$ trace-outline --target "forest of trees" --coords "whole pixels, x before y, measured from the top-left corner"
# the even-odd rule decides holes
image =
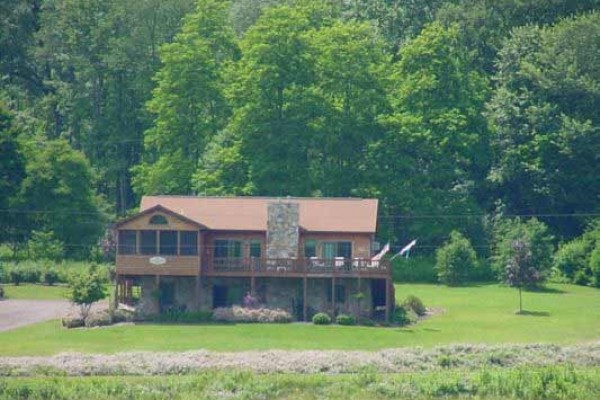
[[[580,236],[589,220],[600,214],[600,0],[229,0],[0,0],[0,241],[17,250],[36,231],[52,232],[70,257],[86,257],[112,221],[135,210],[144,194],[302,196],[364,196],[380,198],[379,237],[397,242],[416,237],[433,246],[443,242],[454,229],[462,232],[479,248],[485,247],[487,225],[498,216],[536,216],[548,225],[557,241]]]

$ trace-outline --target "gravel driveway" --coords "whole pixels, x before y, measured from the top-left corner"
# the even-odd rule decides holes
[[[0,303],[0,331],[4,331],[27,325],[54,319],[60,318],[67,314],[71,308],[71,304],[65,300],[2,300]]]

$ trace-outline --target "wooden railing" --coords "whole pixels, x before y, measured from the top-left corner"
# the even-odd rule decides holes
[[[325,259],[319,258],[303,258],[299,259],[281,258],[214,258],[206,261],[204,271],[208,274],[228,274],[278,276],[306,274],[329,275],[368,275],[387,276],[391,274],[390,264],[388,260],[374,260],[362,258],[354,258],[350,259],[344,258]]]

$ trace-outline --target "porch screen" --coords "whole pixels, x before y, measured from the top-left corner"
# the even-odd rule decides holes
[[[118,234],[118,240],[119,244],[118,249],[119,254],[124,255],[135,255],[137,247],[137,232],[133,230],[120,230]]]
[[[159,248],[159,255],[177,255],[177,231],[170,231],[164,230],[166,231],[160,231],[159,238],[160,243]]]
[[[140,241],[141,241],[140,245],[141,255],[153,255],[157,254],[157,231],[153,230],[140,230]]]
[[[198,254],[198,232],[194,231],[180,231],[180,255],[189,256],[194,256]]]

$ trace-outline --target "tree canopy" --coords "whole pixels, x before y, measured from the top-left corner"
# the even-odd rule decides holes
[[[67,256],[83,253],[97,242],[110,221],[133,211],[144,194],[304,196],[374,196],[380,199],[379,237],[401,241],[416,237],[433,248],[442,243],[454,229],[464,233],[479,253],[489,252],[486,221],[493,215],[540,217],[557,240],[568,240],[582,233],[589,219],[600,214],[600,5],[600,1],[470,0],[364,0],[350,1],[284,0],[134,0],[0,1],[0,100],[0,211],[0,240],[17,246],[26,243],[34,230],[52,232],[64,245]]]

